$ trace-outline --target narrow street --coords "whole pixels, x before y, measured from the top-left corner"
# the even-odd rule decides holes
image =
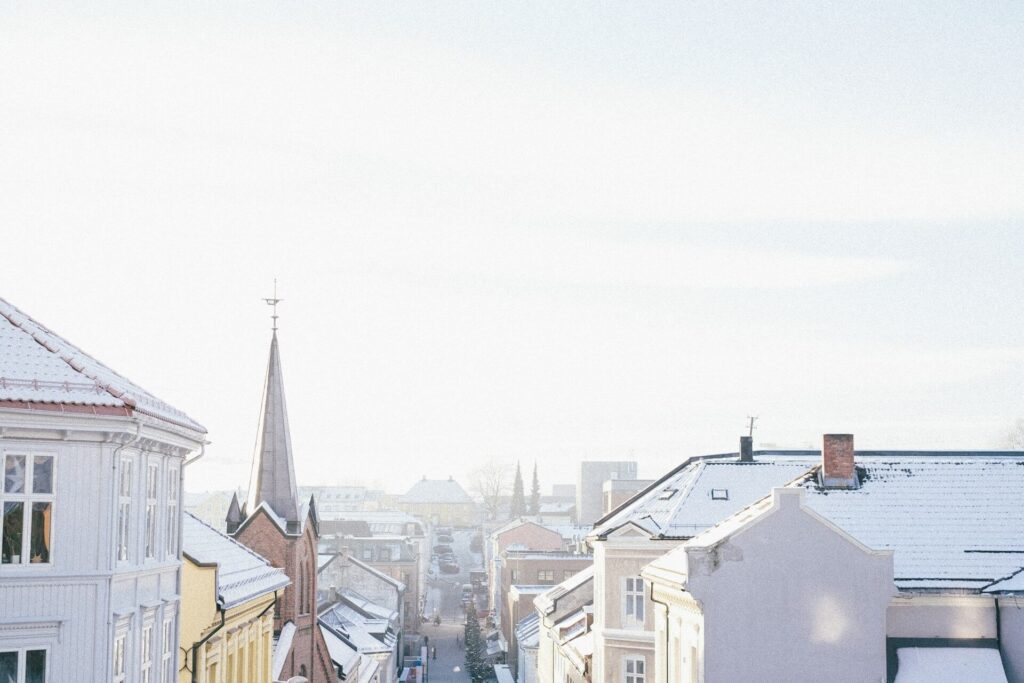
[[[466,683],[471,680],[464,670],[464,646],[460,643],[464,633],[465,612],[462,602],[462,585],[469,583],[469,570],[482,568],[481,554],[470,551],[470,542],[475,530],[465,529],[454,529],[452,549],[458,560],[460,571],[456,574],[445,574],[438,572],[436,562],[432,567],[428,582],[424,614],[427,620],[421,628],[423,634],[429,637],[429,653],[436,647],[437,660],[430,658],[427,679],[431,683]],[[436,626],[433,622],[434,616],[440,616],[441,624]]]

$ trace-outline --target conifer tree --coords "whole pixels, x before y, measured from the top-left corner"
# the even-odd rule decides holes
[[[519,463],[517,462],[516,471],[510,508],[510,518],[522,516],[526,514],[526,506],[523,480]]]
[[[531,493],[529,505],[529,513],[536,516],[540,514],[540,488],[536,461],[534,461],[533,476]]]
[[[464,638],[465,644],[465,670],[474,683],[486,680],[490,672],[484,656],[484,646],[481,635],[479,622],[474,605],[468,605],[466,611],[466,617]]]

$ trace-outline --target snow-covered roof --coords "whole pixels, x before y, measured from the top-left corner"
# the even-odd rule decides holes
[[[297,629],[293,622],[289,621],[283,625],[279,635],[273,644],[272,675],[272,679],[276,681],[280,679],[280,675],[287,660],[288,655],[291,650],[292,642]]]
[[[389,652],[395,645],[397,634],[392,630],[388,619],[379,619],[368,617],[344,601],[340,601],[321,611],[319,618],[320,623],[346,638],[350,644],[363,654]]]
[[[594,575],[594,566],[592,562],[590,565],[558,584],[551,587],[535,599],[535,606],[540,610],[546,613],[552,609],[560,598],[581,588],[586,587],[592,592],[592,586]]]
[[[998,648],[950,647],[910,647],[897,649],[898,667],[895,683],[960,683],[966,681],[973,683],[1007,683],[1007,678]]]
[[[30,408],[36,404],[90,407],[96,412],[112,412],[121,409],[121,414],[142,413],[205,435],[206,429],[183,412],[168,404],[116,372],[33,319],[0,297],[0,406]]]
[[[400,503],[472,504],[473,500],[453,478],[437,480],[432,480],[424,478],[418,482],[406,493],[399,498]]]
[[[329,655],[336,666],[340,666],[347,678],[360,663],[362,657],[356,648],[343,637],[329,628],[322,628],[321,630]]]
[[[649,486],[621,507],[596,523],[589,537],[599,539],[630,522],[654,537],[686,539],[697,534],[762,497],[774,487],[781,486],[800,476],[820,460],[813,452],[777,454],[759,452],[753,462],[741,462],[736,455],[718,456],[689,460]]]
[[[496,664],[494,667],[495,676],[497,683],[515,683],[515,680],[508,665],[502,664]]]
[[[217,599],[223,608],[230,608],[287,586],[291,582],[285,573],[273,567],[262,557],[243,545],[226,536],[188,512],[183,513],[182,541],[182,552],[196,563],[205,565],[216,564]]]
[[[518,622],[515,629],[517,641],[522,648],[527,649],[535,648],[539,646],[539,634],[540,622],[538,613],[535,610]]]
[[[1016,575],[1024,565],[1024,507],[1021,503],[1021,493],[1024,489],[1024,452],[1001,457],[964,457],[937,453],[930,457],[908,456],[866,457],[858,453],[856,459],[861,487],[849,490],[823,489],[818,485],[816,471],[796,484],[806,488],[805,504],[872,549],[894,549],[895,582],[899,588],[953,588],[973,590],[1009,590],[1019,582],[1009,582],[997,589],[998,582]]]

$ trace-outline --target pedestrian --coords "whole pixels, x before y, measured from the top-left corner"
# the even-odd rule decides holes
[[[436,646],[432,646],[432,659],[435,660],[436,660]]]

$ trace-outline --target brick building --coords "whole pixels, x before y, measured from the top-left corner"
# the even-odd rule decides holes
[[[258,436],[259,440],[246,505],[240,508],[237,496],[233,497],[226,519],[228,534],[268,560],[270,564],[283,570],[291,580],[278,601],[275,609],[274,630],[278,637],[274,658],[274,681],[303,675],[312,683],[336,683],[338,678],[317,620],[317,551],[319,532],[314,498],[301,506],[298,500],[276,328],[272,338]]]

